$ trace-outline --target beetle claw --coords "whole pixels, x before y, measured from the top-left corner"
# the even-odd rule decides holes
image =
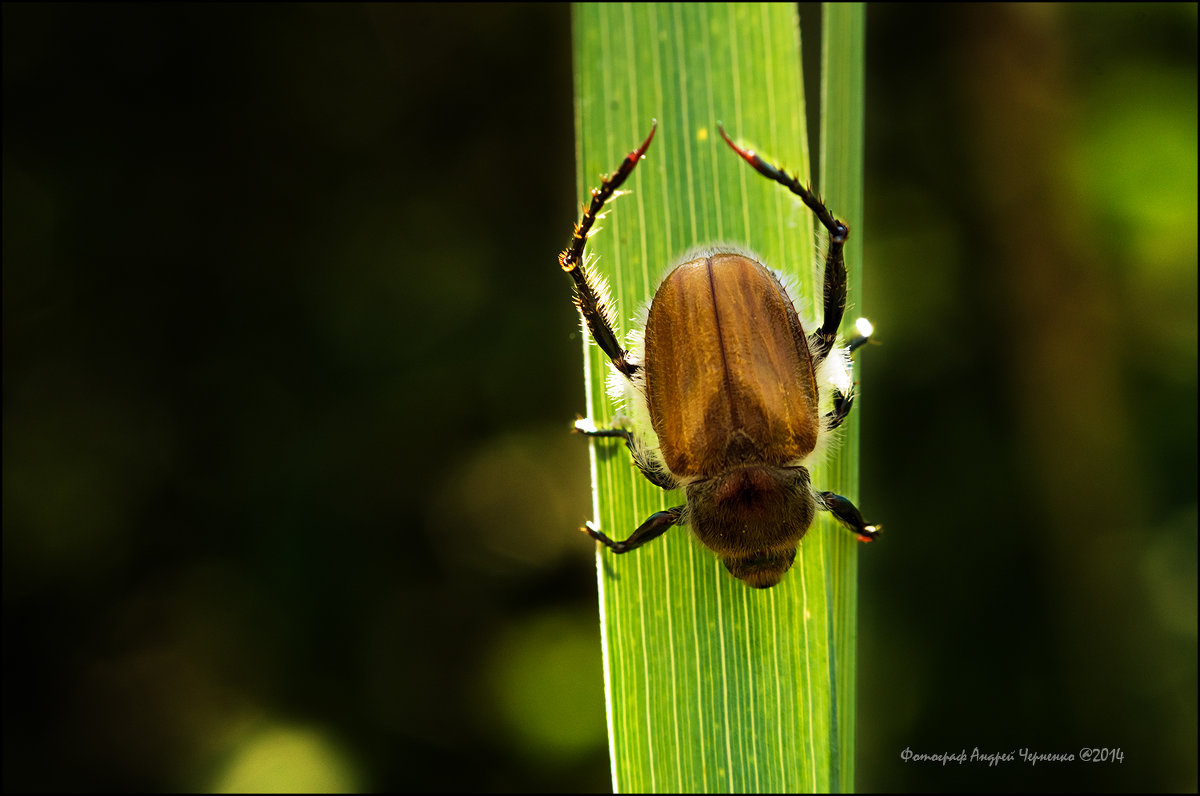
[[[863,528],[864,533],[858,533],[857,535],[859,540],[865,543],[873,542],[882,534],[882,525],[870,525]]]

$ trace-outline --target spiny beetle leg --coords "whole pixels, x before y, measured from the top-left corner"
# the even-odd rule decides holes
[[[849,234],[848,226],[832,214],[817,195],[784,170],[764,161],[756,152],[739,147],[725,132],[719,123],[719,132],[727,144],[760,174],[787,188],[809,207],[829,233],[829,243],[825,262],[823,314],[822,325],[811,337],[814,357],[819,360],[827,356],[835,342],[845,309],[847,276],[843,253],[844,246]]]
[[[632,376],[638,369],[637,365],[628,361],[628,353],[621,344],[612,324],[612,312],[602,299],[606,294],[602,281],[583,266],[587,239],[605,204],[630,175],[648,148],[656,132],[657,124],[656,119],[649,134],[642,144],[628,155],[613,175],[602,178],[600,187],[591,191],[591,202],[575,227],[571,244],[559,256],[560,265],[574,280],[577,294],[576,302],[595,341],[618,369],[627,376]]]
[[[827,429],[832,430],[838,428],[848,415],[854,402],[855,395],[853,391],[848,395],[834,387],[833,392],[833,403],[834,409],[826,414]],[[848,354],[852,357],[857,349],[871,342],[872,326],[865,318],[860,318],[856,324],[859,334],[847,342],[845,347]]]
[[[665,490],[672,490],[678,486],[673,478],[669,477],[654,466],[640,451],[639,447],[635,444],[633,435],[629,431],[622,429],[584,429],[577,425],[573,427],[573,432],[589,437],[608,438],[622,438],[635,464],[645,477],[654,485]]]
[[[878,537],[882,530],[881,526],[867,524],[859,511],[848,498],[830,492],[817,493],[828,510],[844,525],[857,534],[860,541],[867,542],[873,541]]]
[[[838,428],[843,422],[849,414],[854,401],[854,394],[852,393],[848,396],[835,388],[833,391],[833,403],[834,409],[826,414],[828,421],[828,430],[832,430]]]
[[[623,541],[614,541],[593,526],[590,522],[581,530],[603,544],[615,553],[619,554],[631,551],[658,537],[671,527],[679,522],[685,507],[680,506],[655,513],[633,532],[629,538]]]

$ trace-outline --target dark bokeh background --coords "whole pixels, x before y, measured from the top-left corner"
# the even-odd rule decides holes
[[[3,6],[3,327],[4,781],[5,790],[355,789],[406,790],[604,790],[608,783],[592,548],[570,530],[588,515],[585,449],[564,431],[583,404],[578,324],[555,259],[575,217],[569,11],[565,6]],[[863,353],[863,504],[890,532],[862,558],[858,782],[864,790],[1192,790],[1196,789],[1197,6],[1120,5],[875,7],[869,18],[865,307],[883,344]],[[900,753],[1122,748],[1121,764],[916,765]]]

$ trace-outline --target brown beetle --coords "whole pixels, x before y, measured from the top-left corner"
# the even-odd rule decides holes
[[[866,542],[878,537],[880,526],[867,524],[856,507],[841,495],[813,490],[806,464],[825,436],[841,424],[852,407],[850,354],[867,341],[868,329],[841,347],[836,341],[846,302],[846,270],[842,255],[849,228],[833,216],[817,196],[791,176],[737,145],[720,129],[724,141],[761,174],[787,188],[809,206],[828,233],[829,243],[825,260],[822,326],[807,335],[781,279],[746,253],[724,247],[693,252],[663,279],[650,305],[643,339],[624,349],[614,330],[605,283],[583,262],[587,236],[603,208],[645,154],[656,132],[656,123],[642,145],[627,156],[615,174],[602,180],[559,261],[576,284],[576,303],[593,338],[615,367],[614,385],[638,421],[647,422],[654,435],[618,428],[600,430],[576,427],[587,436],[623,438],[641,472],[661,489],[685,489],[687,504],[654,513],[624,541],[614,541],[590,524],[583,530],[618,554],[634,550],[677,524],[689,524],[698,539],[717,554],[732,575],[758,589],[776,585],[791,566],[801,540],[819,510],[827,510]],[[826,385],[831,393],[828,411],[821,412],[821,391]]]

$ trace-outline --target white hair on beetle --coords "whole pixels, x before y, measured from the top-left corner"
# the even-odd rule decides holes
[[[653,428],[646,390],[644,363],[644,329],[650,306],[650,301],[646,301],[635,317],[635,322],[626,335],[627,361],[639,366],[637,371],[631,378],[624,375],[610,361],[607,385],[608,394],[618,408],[618,416],[613,419],[632,433],[630,444],[636,448],[635,457],[647,463],[666,480],[675,481],[681,487],[697,478],[680,478],[669,471],[663,458],[658,437]]]

